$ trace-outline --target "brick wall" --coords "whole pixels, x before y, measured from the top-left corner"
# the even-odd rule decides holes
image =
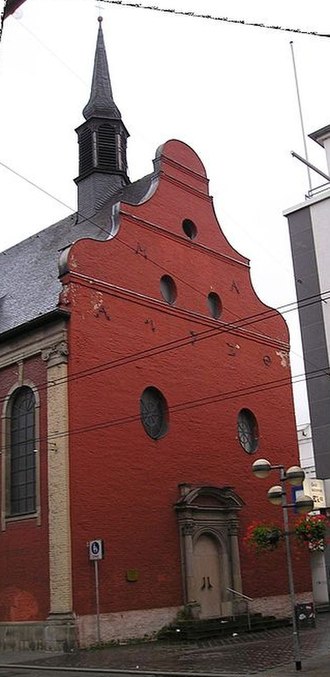
[[[45,619],[49,612],[49,586],[48,547],[48,517],[47,472],[46,401],[46,369],[39,355],[26,360],[24,364],[23,383],[35,383],[40,399],[39,421],[40,440],[36,440],[40,450],[40,493],[41,505],[40,520],[35,517],[6,521],[4,530],[0,532],[0,621],[31,621]],[[4,408],[5,399],[14,386],[18,384],[18,363],[2,369],[0,373],[0,393],[1,409]],[[1,478],[2,493],[4,489],[4,477]],[[2,418],[2,427],[5,420]]]
[[[174,504],[178,498],[177,484],[184,482],[200,485],[232,486],[246,504],[241,513],[241,560],[244,593],[251,596],[283,595],[287,593],[285,553],[275,553],[272,558],[259,559],[244,548],[242,538],[249,523],[258,518],[281,521],[280,509],[271,506],[266,499],[267,487],[278,482],[275,473],[269,482],[253,478],[250,465],[257,456],[288,466],[299,462],[288,359],[286,355],[288,335],[284,320],[261,303],[252,288],[247,260],[230,247],[217,222],[208,193],[204,169],[196,155],[185,145],[174,141],[164,145],[160,159],[161,177],[153,197],[139,206],[121,204],[120,229],[117,237],[105,242],[82,240],[73,245],[68,256],[68,273],[63,280],[66,286],[66,303],[71,308],[69,374],[71,504],[74,606],[77,614],[92,614],[95,608],[94,569],[87,556],[86,541],[95,538],[104,538],[106,554],[100,565],[100,597],[102,613],[136,609],[175,607],[182,603],[179,542]],[[139,400],[144,388],[153,385],[162,392],[169,406],[169,434],[156,441],[147,436],[139,419]],[[253,457],[243,450],[237,438],[237,415],[241,408],[252,409],[258,421],[260,437],[258,452]],[[173,307],[163,301],[159,286],[162,274],[172,275],[177,287],[177,299]],[[224,309],[219,320],[211,319],[207,306],[207,294],[212,291],[219,294]],[[311,589],[308,560],[297,563],[297,591]],[[197,227],[197,237],[191,242],[182,229],[182,219],[191,219]],[[138,580],[129,583],[126,573],[135,568]],[[214,333],[212,337],[196,340],[204,332]],[[111,215],[104,213],[104,224]],[[145,358],[145,351],[154,353]]]

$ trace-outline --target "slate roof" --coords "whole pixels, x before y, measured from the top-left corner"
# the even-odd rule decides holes
[[[30,237],[5,251],[0,253],[0,340],[5,338],[4,334],[56,310],[61,284],[58,278],[58,261],[60,251],[78,239],[89,238],[100,240],[106,240],[111,226],[110,220],[111,206],[120,200],[127,203],[134,204],[141,202],[148,192],[157,174],[150,174],[135,182],[126,186],[102,207],[92,220],[79,221],[77,213],[71,215]]]
[[[138,204],[146,198],[158,175],[156,163],[154,172],[133,183],[118,188],[114,187],[113,195],[107,199],[104,193],[104,203],[96,213],[87,220],[78,213],[71,215],[23,241],[0,254],[0,340],[5,340],[8,333],[32,322],[40,320],[57,309],[59,294],[61,290],[61,284],[58,278],[58,263],[60,251],[78,239],[87,238],[106,240],[112,229],[111,210],[112,205],[120,201],[132,204]],[[90,98],[83,112],[85,118],[96,117],[115,119],[121,119],[120,112],[113,100],[112,90],[102,29],[102,18],[99,16],[99,25]],[[79,209],[87,215],[88,210]]]

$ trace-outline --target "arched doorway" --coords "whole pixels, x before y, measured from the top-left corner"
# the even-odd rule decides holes
[[[211,618],[232,615],[232,594],[229,589],[242,592],[239,551],[237,534],[239,525],[238,512],[243,506],[243,500],[229,487],[222,488],[209,486],[192,487],[185,484],[180,486],[181,497],[175,506],[179,522],[184,600],[187,605],[198,605],[200,618]]]

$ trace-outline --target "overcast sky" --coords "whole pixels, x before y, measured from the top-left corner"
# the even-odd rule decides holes
[[[290,47],[293,39],[306,132],[311,132],[330,123],[330,100],[329,73],[330,39],[117,6],[94,0],[26,0],[21,9],[5,21],[0,48],[0,160],[75,210],[76,206],[76,187],[72,180],[78,174],[78,153],[75,129],[83,120],[81,110],[88,100],[97,30],[98,3],[102,8],[103,25],[114,96],[130,135],[128,150],[130,177],[132,181],[151,171],[151,163],[157,147],[169,138],[178,138],[192,146],[205,164],[219,222],[232,245],[250,259],[253,284],[262,301],[276,308],[296,300],[286,219],[281,214],[285,208],[304,201],[308,188],[306,168],[289,154],[291,149],[304,155]],[[325,0],[248,0],[140,0],[145,4],[321,32],[330,34],[330,6]],[[0,250],[5,249],[67,215],[70,211],[0,165]],[[285,313],[291,335],[293,375],[303,372],[297,313]],[[304,387],[295,385],[297,423],[305,423],[309,418]],[[327,171],[324,150],[308,139],[309,159],[323,171]],[[314,173],[314,187],[323,180]]]

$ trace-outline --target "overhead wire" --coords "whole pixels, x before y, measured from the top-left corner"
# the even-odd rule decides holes
[[[194,16],[198,18],[210,18],[216,20],[222,20],[234,23],[244,23],[247,25],[258,25],[261,27],[275,28],[279,29],[281,27],[270,26],[266,26],[262,24],[257,24],[233,20],[222,17],[213,17],[209,15],[200,15],[195,13],[172,10],[168,10],[151,6],[144,6],[139,3],[112,2],[111,0],[101,0],[109,3],[110,4],[117,4],[144,9],[150,9],[189,16]],[[232,331],[236,331],[247,325],[247,323],[239,327],[235,327],[229,326],[226,328],[206,330],[207,336],[202,336],[196,335],[174,340],[174,347],[182,347],[175,344],[179,341],[185,341],[183,345],[210,337],[210,338],[218,333],[222,333],[225,331],[231,332]],[[0,164],[8,169],[18,176],[26,181],[30,184],[72,211],[75,212],[75,210],[61,200],[55,197],[50,193],[14,170],[4,163],[2,161]],[[156,347],[150,349],[147,351],[143,351],[143,356],[137,354],[137,359],[142,359],[159,353],[155,353]],[[204,298],[206,297],[205,293],[195,287],[176,275],[176,278],[188,286],[195,291],[201,294]],[[148,257],[148,261],[167,272],[169,270],[154,260]],[[136,249],[117,236],[116,239],[124,245],[136,253]],[[108,231],[98,224],[88,219],[90,221],[99,229],[109,235]],[[245,318],[241,318],[231,310],[225,308],[227,311],[236,316],[239,322],[244,322]],[[115,364],[114,366],[121,366],[125,363],[122,357],[119,365]],[[265,334],[264,337],[274,341],[274,337],[268,337]],[[78,378],[85,374],[80,375],[73,375],[72,378]],[[135,357],[128,356],[127,357],[131,362]],[[262,315],[270,313],[271,311],[264,311]],[[281,30],[292,30],[282,27]],[[110,362],[111,367],[109,365],[105,368],[112,368],[112,364]],[[323,301],[325,300],[321,295],[320,299]],[[328,36],[320,35],[323,37],[330,37]],[[312,35],[316,33],[308,33]],[[256,322],[260,320],[252,320]],[[163,348],[162,344],[159,348]],[[29,31],[36,38],[36,36]],[[97,214],[95,213],[92,218]],[[275,313],[276,309],[272,312]],[[288,309],[286,312],[290,312]],[[94,369],[92,373],[95,373]],[[286,306],[290,304],[285,304]],[[164,344],[165,349],[166,344]]]
[[[20,20],[18,23],[22,27],[45,49],[56,58],[59,62],[82,82],[86,84],[84,80],[60,57],[52,50],[32,31]],[[7,166],[8,169],[27,181],[36,188],[38,188],[47,195],[54,198],[58,202],[74,212],[77,210],[75,210],[57,198],[56,198],[36,184],[24,177]],[[113,4],[120,4],[124,6],[131,6],[135,8],[158,9],[154,6],[142,6],[141,3],[133,3],[135,4],[119,2]],[[169,10],[158,8],[159,11],[170,12],[187,15],[189,17],[195,13],[190,12],[184,13],[174,10]],[[275,259],[274,255],[267,251],[267,249],[260,242],[260,246],[263,246],[268,255]],[[212,18],[211,15],[200,15],[196,14],[195,16],[205,18]],[[278,261],[278,264],[285,269],[282,261]],[[193,289],[199,293],[203,293],[197,289],[190,285],[192,289]],[[301,283],[301,280],[294,278],[297,283]],[[104,230],[103,228],[95,224],[100,230]],[[309,286],[305,284],[306,289],[308,290]],[[96,215],[95,211],[91,218]],[[254,238],[257,243],[258,244],[257,238]],[[122,244],[126,244],[123,240]],[[180,280],[187,284],[184,280]],[[237,319],[240,316],[236,315]],[[157,265],[155,261],[152,262]]]
[[[102,232],[104,232],[109,239],[110,233],[109,231],[93,220],[97,213],[96,211],[88,218],[83,214],[72,207],[41,187],[7,164],[0,160],[0,165],[45,194],[67,208],[71,211],[90,223]],[[146,260],[164,272],[168,274],[172,273],[175,277],[178,280],[194,291],[201,295],[205,299],[207,294],[188,282],[183,278],[159,263],[149,256],[147,256]],[[131,245],[124,240],[117,234],[114,240],[119,242],[124,246],[136,254],[136,246]],[[241,320],[240,316],[232,310],[223,305],[223,309],[233,315],[237,320]],[[275,337],[270,337],[264,334],[264,337],[273,341]],[[267,310],[263,312],[274,312],[273,309]],[[149,225],[157,227],[154,223]],[[140,223],[144,223],[140,219]]]
[[[64,376],[50,382],[45,381],[34,384],[39,393],[43,390],[50,389],[88,377],[107,371],[134,363],[145,359],[154,357],[172,350],[176,350],[206,339],[212,338],[220,334],[231,332],[231,328],[223,325],[218,328],[211,328],[202,332],[198,333],[189,334],[178,339],[174,339],[163,344],[159,344],[148,349],[142,350],[132,354],[123,356],[107,362],[76,372]],[[252,315],[251,318],[245,318],[250,321],[245,323],[247,325],[261,320]],[[329,371],[327,368],[317,369],[322,372],[325,376],[329,377]],[[305,305],[308,306],[320,301],[317,298]],[[0,398],[0,403],[4,403],[9,398],[6,396]],[[254,338],[244,336],[244,338],[255,340]],[[293,310],[289,308],[286,312],[290,312]],[[279,311],[273,310],[274,315]],[[239,331],[239,326],[236,331]]]
[[[19,25],[25,29],[39,44],[49,52],[66,68],[82,82],[84,81],[73,69],[41,40],[37,35],[26,26],[23,22],[19,21]],[[40,190],[45,194],[72,211],[75,212],[76,210],[51,194],[47,191],[3,163],[0,163],[10,171]],[[173,10],[169,10],[158,8],[159,11],[170,12],[186,15],[190,17],[192,15],[203,18],[212,18],[212,15],[201,15],[190,12],[184,12]],[[144,6],[140,3],[126,3],[120,2],[111,4],[120,4],[124,6],[130,6],[135,8],[158,9],[154,6]],[[182,282],[198,293],[199,293],[205,297],[205,293],[200,291],[178,276],[175,277]],[[97,227],[107,233],[108,232],[96,223],[92,221],[97,212],[95,212],[89,220]],[[155,261],[149,258],[150,261],[161,269],[166,271],[166,269]],[[125,246],[131,247],[118,237],[117,239]],[[233,314],[238,320],[239,316],[227,308],[224,308]],[[301,281],[294,277],[294,278],[297,283],[301,283]],[[280,260],[279,264],[284,268],[283,264]],[[266,252],[274,258],[273,254]],[[307,289],[307,291],[309,286],[305,285]]]
[[[19,172],[15,170],[5,163],[0,160],[0,165],[2,166],[26,182],[61,204],[87,221],[103,232],[109,237],[111,233],[93,220],[97,213],[96,211],[89,218],[58,198],[39,186]],[[205,300],[206,296],[205,292],[200,290],[175,273],[176,279],[201,295]],[[155,266],[168,274],[172,272],[149,256],[147,256],[146,260]],[[131,245],[126,242],[117,234],[114,239],[119,242],[124,246],[131,250],[136,255],[136,246]],[[223,306],[223,308],[233,315],[237,319],[239,319],[239,315],[230,309]],[[265,335],[266,338],[274,339],[274,337],[268,337]]]
[[[281,31],[317,37],[322,37],[329,38],[330,34],[316,31],[302,29],[297,27],[291,27],[269,24],[255,21],[251,21],[244,19],[236,19],[231,17],[219,16],[192,11],[182,10],[171,8],[163,8],[156,5],[147,5],[140,3],[132,2],[128,2],[125,0],[101,0],[99,1],[108,4],[137,9],[140,9],[186,17],[198,19],[202,19],[227,23],[270,30]]]
[[[278,312],[291,312],[294,308],[283,310],[289,306],[307,305],[307,300],[311,303],[316,303],[320,300],[328,300],[326,295],[330,290],[322,295],[314,295],[298,302],[292,302],[281,306],[277,309],[270,308],[250,316],[241,318],[235,313],[224,307],[230,313],[236,315],[239,325],[227,322],[225,327],[212,327],[202,332],[195,332],[154,347],[141,351],[131,356],[127,356],[106,364],[107,365],[98,366],[91,370],[88,369],[83,371],[81,376],[78,374],[69,375],[69,380],[90,375],[99,371],[117,366],[122,366],[128,362],[147,358],[157,354],[182,347],[190,343],[212,337],[220,333],[233,333],[251,324],[276,316]],[[45,193],[53,199],[59,202],[71,211],[76,213],[83,218],[86,217],[64,202],[4,163],[0,160],[1,165],[37,189]],[[109,237],[109,231],[104,228],[92,220],[96,214],[96,212],[87,220]],[[206,298],[206,294],[188,283],[183,279],[175,275],[176,278]],[[130,245],[116,235],[115,239],[128,248],[136,255],[136,248]],[[149,257],[146,259],[167,273],[172,272]],[[260,333],[259,338],[267,339],[273,342],[276,338]],[[256,340],[256,336],[246,336],[247,339]],[[311,361],[307,361],[311,366],[315,366]],[[105,281],[97,281],[103,283]],[[47,387],[46,382],[44,387]]]
[[[291,375],[283,378],[264,382],[238,389],[231,390],[192,400],[183,401],[168,407],[170,414],[180,413],[195,408],[214,404],[232,400],[238,397],[248,397],[257,395],[270,390],[291,386]],[[96,430],[111,428],[120,425],[126,425],[135,422],[140,421],[140,414],[132,414],[105,421],[67,430],[61,430],[35,438],[34,442],[39,443],[48,441],[51,445],[53,440],[57,440],[65,437],[92,432]],[[323,369],[307,374],[300,374],[293,378],[296,384],[305,380],[312,380],[320,378],[324,376]],[[7,450],[10,445],[4,445],[3,449]]]

